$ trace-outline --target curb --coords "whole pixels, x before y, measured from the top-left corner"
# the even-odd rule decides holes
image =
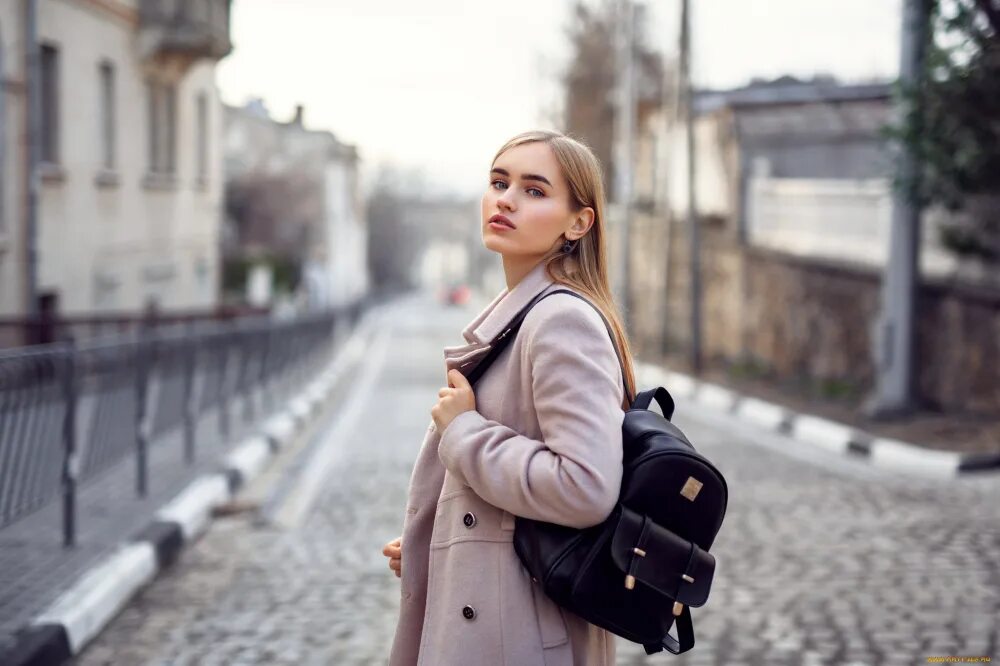
[[[365,332],[379,306],[365,313],[328,367],[302,391],[289,401],[286,409],[268,418],[259,428],[259,433],[249,436],[222,459],[219,471],[196,478],[181,492],[156,512],[149,524],[84,574],[46,609],[16,633],[11,646],[0,651],[0,664],[7,666],[48,666],[65,663],[79,654],[138,592],[152,581],[210,526],[213,509],[232,500],[240,490],[262,473],[273,456],[305,429],[343,374],[349,358],[363,348]]]
[[[809,414],[799,413],[777,404],[739,394],[727,388],[649,364],[637,362],[636,369],[644,384],[663,385],[676,398],[692,401],[706,408],[730,414],[770,431],[787,436],[802,444],[858,459],[863,459],[873,466],[889,470],[943,478],[951,478],[976,472],[1000,471],[1000,453],[963,453],[931,449],[895,439],[878,437],[848,425]]]

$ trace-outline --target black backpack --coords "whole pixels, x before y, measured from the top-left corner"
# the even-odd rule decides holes
[[[640,392],[630,404],[623,421],[623,479],[618,503],[603,524],[581,529],[516,517],[514,548],[533,580],[541,584],[546,595],[560,606],[590,622],[632,642],[641,643],[649,655],[665,649],[674,654],[686,653],[695,643],[689,606],[699,607],[706,603],[715,568],[715,558],[708,552],[720,528],[728,501],[727,483],[716,467],[697,451],[682,432],[670,422],[675,403],[665,388],[658,387]],[[541,299],[556,293],[568,293],[585,301],[598,311],[611,335],[611,329],[600,310],[584,297],[564,288],[539,294],[515,316],[505,330],[495,337],[488,353],[466,377],[473,386],[518,331],[527,312]],[[653,398],[659,403],[664,416],[648,409]],[[677,639],[668,633],[676,619]],[[623,359],[614,345],[621,366]]]

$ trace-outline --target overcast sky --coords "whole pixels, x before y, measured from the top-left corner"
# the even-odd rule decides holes
[[[359,146],[368,180],[380,161],[423,169],[434,190],[476,195],[486,186],[489,161],[506,138],[527,128],[552,126],[552,110],[559,102],[558,76],[567,59],[565,28],[571,4],[568,0],[464,0],[234,0],[231,25],[234,50],[218,67],[218,81],[224,102],[238,105],[255,96],[263,97],[273,117],[287,121],[298,103],[304,104],[306,127],[331,130],[343,141]],[[695,0],[693,4],[695,85],[719,88],[739,86],[755,76],[831,74],[848,81],[894,77],[897,70],[900,0]],[[650,0],[649,37],[662,49],[674,52],[680,0]]]

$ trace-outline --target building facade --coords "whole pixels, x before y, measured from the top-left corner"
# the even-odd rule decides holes
[[[0,314],[23,315],[44,301],[64,315],[133,312],[152,306],[165,310],[200,310],[214,307],[218,299],[218,241],[222,215],[222,108],[215,82],[215,64],[229,52],[229,0],[174,2],[163,0],[25,0],[0,4],[0,64],[3,80],[0,117],[3,127],[0,204]],[[37,205],[33,220],[29,197],[30,136],[37,138]],[[32,234],[37,254],[34,291],[30,288],[28,255]],[[26,121],[33,98],[39,103],[33,132]],[[28,45],[37,44],[37,68],[29,69]],[[34,36],[28,18],[32,4],[37,18]]]
[[[368,292],[370,285],[367,255],[368,235],[360,176],[360,160],[356,147],[340,142],[332,132],[305,128],[302,106],[290,122],[274,121],[260,100],[253,100],[243,107],[226,107],[225,165],[230,201],[224,252],[229,260],[254,261],[277,257],[298,267],[301,272],[299,293],[310,309],[352,303]]]

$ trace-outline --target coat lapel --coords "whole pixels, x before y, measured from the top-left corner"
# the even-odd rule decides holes
[[[462,368],[467,366],[487,352],[494,337],[499,334],[515,315],[537,295],[554,283],[545,271],[545,262],[540,262],[511,289],[504,288],[483,311],[478,314],[463,330],[462,335],[468,343],[464,345],[444,347],[444,355],[447,369]]]
[[[468,337],[480,343],[488,343],[503,330],[513,317],[537,295],[554,283],[545,272],[545,263],[541,262],[537,265],[527,274],[510,290],[504,290],[501,294],[502,298],[497,301],[467,327]]]

